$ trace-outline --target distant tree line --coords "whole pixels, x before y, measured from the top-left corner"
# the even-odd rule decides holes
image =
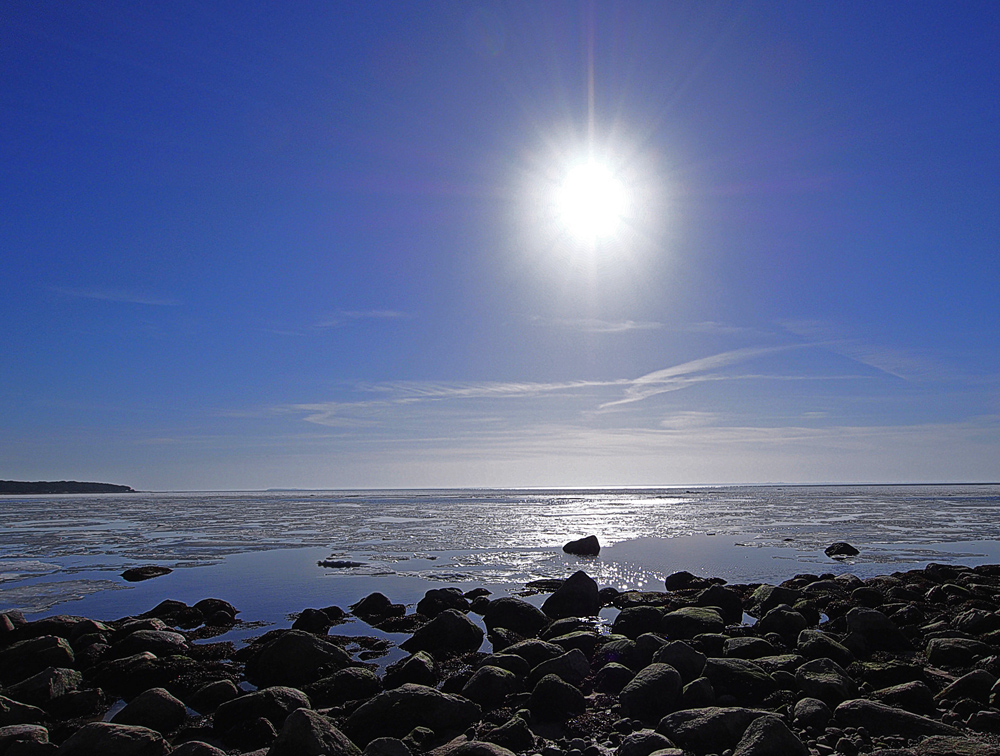
[[[71,494],[94,493],[120,493],[135,492],[130,486],[103,483],[68,481],[14,481],[0,480],[0,494]]]

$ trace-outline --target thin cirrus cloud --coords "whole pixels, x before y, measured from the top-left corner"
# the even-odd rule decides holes
[[[575,330],[587,333],[614,334],[641,331],[653,331],[664,330],[675,332],[722,335],[750,334],[752,329],[711,321],[682,324],[668,324],[664,322],[627,319],[613,320],[594,318],[544,318],[536,315],[531,321],[535,325]]]
[[[71,297],[101,301],[163,307],[175,307],[183,305],[182,301],[172,298],[152,296],[145,293],[127,290],[107,289],[97,289],[51,286],[50,290],[59,294]]]
[[[321,329],[342,327],[350,322],[366,320],[405,320],[414,318],[413,313],[388,309],[373,309],[369,310],[340,310],[316,322],[313,327]]]

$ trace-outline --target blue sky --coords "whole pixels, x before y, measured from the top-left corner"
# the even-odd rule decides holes
[[[524,3],[443,2],[82,4],[14,1],[0,10],[0,350],[0,478],[109,480],[149,490],[302,487],[557,486],[846,481],[994,481],[1000,479],[1000,97],[1000,7],[995,3],[746,2]],[[613,233],[594,239],[576,237],[553,204],[568,171],[585,159],[605,165],[629,199]]]

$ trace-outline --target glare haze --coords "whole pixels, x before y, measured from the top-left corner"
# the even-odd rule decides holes
[[[1000,97],[1000,6],[993,2],[646,2],[70,3],[11,0],[0,12],[0,479],[101,480],[148,490],[982,481],[1000,480]]]

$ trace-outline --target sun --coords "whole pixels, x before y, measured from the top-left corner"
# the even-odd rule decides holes
[[[621,226],[628,207],[629,197],[625,185],[606,165],[593,161],[576,164],[569,170],[556,192],[555,203],[558,216],[568,234],[582,242],[595,243],[613,236]]]

